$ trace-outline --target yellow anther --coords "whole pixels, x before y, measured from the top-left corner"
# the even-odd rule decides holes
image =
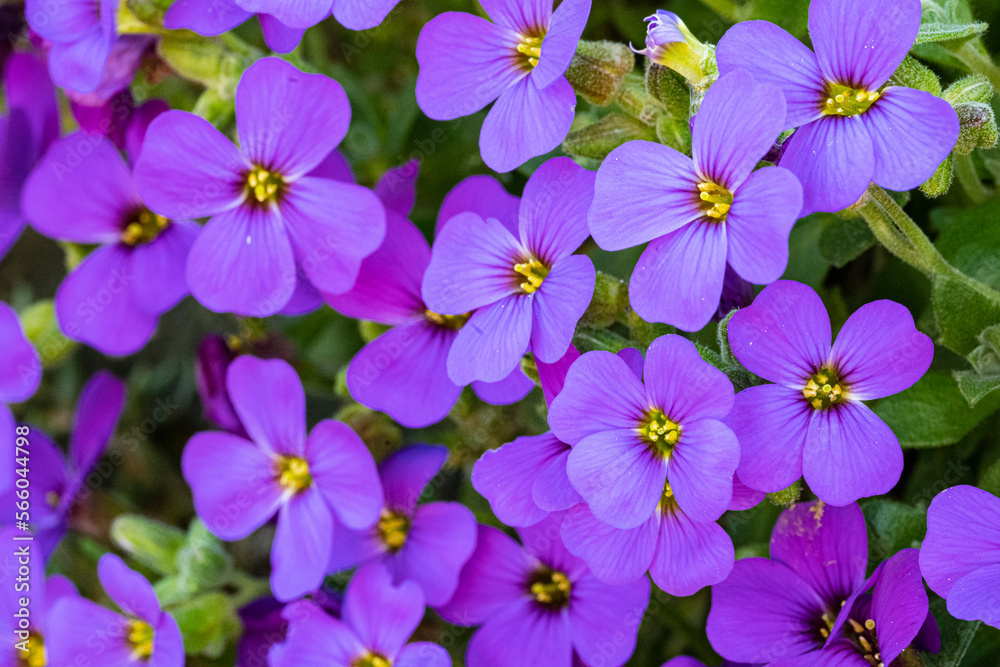
[[[852,618],[847,618],[848,622],[851,626],[855,633],[860,634],[864,633],[865,630],[863,626]]]
[[[406,542],[411,523],[408,516],[402,513],[397,513],[383,508],[380,518],[377,523],[377,530],[381,541],[390,551],[398,551]]]
[[[869,619],[865,621],[864,625],[866,629],[870,631],[874,631],[875,629],[875,622],[873,619]]]
[[[129,246],[136,246],[148,243],[156,238],[169,226],[170,222],[167,218],[153,213],[147,209],[143,208],[130,215],[121,236],[122,241]]]
[[[444,315],[428,309],[426,309],[424,315],[427,320],[441,327],[456,330],[461,329],[471,316],[471,312],[459,315]]]
[[[525,278],[522,282],[520,278],[515,278],[519,283],[520,289],[529,294],[533,293],[538,290],[549,273],[550,269],[547,265],[536,259],[530,258],[523,262],[515,264],[513,268],[516,273]]]
[[[296,456],[280,456],[277,461],[277,476],[279,484],[287,490],[293,493],[298,493],[310,487],[312,483],[312,478],[308,462],[303,458]]]
[[[538,603],[544,606],[557,609],[566,606],[569,601],[572,588],[572,583],[568,578],[565,573],[547,568],[539,569],[529,581],[529,589],[531,594]]]
[[[828,84],[827,96],[822,109],[824,114],[851,116],[863,113],[869,109],[873,103],[879,99],[880,93],[863,89],[857,89],[839,84]]]
[[[132,650],[134,656],[141,659],[147,659],[151,657],[153,651],[154,629],[147,623],[138,619],[130,621],[128,628],[127,640]]]
[[[647,412],[638,428],[640,437],[655,449],[665,456],[669,455],[680,438],[681,432],[680,425],[667,418],[662,410],[654,408]]]
[[[357,658],[351,662],[351,667],[391,667],[391,662],[385,657],[376,653],[366,652],[365,654]]]
[[[858,639],[860,643],[866,652],[871,653],[872,649],[871,643],[863,636],[859,636]]]
[[[256,166],[246,176],[246,188],[247,196],[260,204],[266,204],[276,201],[282,196],[286,182],[280,175],[260,166]]]
[[[728,189],[713,182],[708,181],[698,184],[699,196],[705,210],[705,215],[720,222],[725,220],[733,201],[733,196]]]
[[[538,63],[541,53],[541,48],[543,37],[524,36],[516,48],[518,52],[524,56],[529,69],[534,68]]]
[[[848,392],[838,374],[830,368],[824,367],[808,379],[801,393],[814,409],[826,409],[844,400]]]

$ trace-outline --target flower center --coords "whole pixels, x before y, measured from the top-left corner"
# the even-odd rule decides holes
[[[408,533],[410,528],[410,521],[409,517],[402,513],[393,512],[384,508],[377,523],[377,529],[380,539],[390,551],[398,551],[405,543],[408,537]]]
[[[725,220],[733,201],[733,196],[727,188],[710,181],[698,184],[699,196],[703,203],[703,207],[705,210],[705,215],[720,222]]]
[[[833,405],[844,401],[847,395],[847,390],[838,374],[831,367],[823,367],[817,373],[810,377],[802,391],[803,397],[816,409],[828,409]]]
[[[527,65],[527,69],[533,69],[538,63],[541,53],[541,47],[544,37],[545,36],[522,36],[521,42],[517,45],[516,49],[523,56],[523,60]]]
[[[861,651],[863,657],[868,663],[874,667],[885,667],[881,657],[875,632],[875,620],[868,618],[863,625],[852,618],[848,618],[848,622],[854,635],[848,634]]]
[[[458,330],[462,328],[471,316],[471,312],[459,315],[444,315],[428,309],[426,309],[424,315],[427,320],[441,327],[454,330]]]
[[[248,199],[262,205],[266,205],[277,202],[283,194],[286,186],[284,179],[278,174],[260,166],[255,166],[246,176],[246,191]]]
[[[365,654],[355,659],[351,663],[351,667],[391,667],[391,662],[385,657],[379,654],[370,652],[366,652]]]
[[[132,650],[135,657],[145,660],[150,658],[153,652],[153,646],[154,632],[152,626],[145,622],[140,620],[133,620],[129,622],[127,640]]]
[[[47,663],[46,654],[42,637],[34,632],[29,633],[27,645],[27,652],[18,652],[20,659],[18,663],[24,667],[46,667]]]
[[[677,503],[671,488],[669,482],[665,482],[658,508],[661,514],[667,514],[673,511],[677,507]]]
[[[141,208],[134,212],[127,218],[121,238],[124,243],[133,247],[151,242],[155,239],[170,225],[170,221],[164,217],[153,213],[147,209]]]
[[[312,478],[309,465],[305,459],[295,456],[282,456],[278,459],[277,468],[277,475],[279,484],[284,488],[294,494],[303,491],[312,485]]]
[[[525,261],[514,265],[514,271],[525,279],[519,285],[520,289],[527,294],[531,294],[538,290],[550,271],[550,267],[535,258],[530,258]],[[515,277],[515,280],[520,281],[520,278]]]
[[[572,588],[572,584],[564,572],[544,567],[535,572],[529,581],[529,589],[536,602],[549,609],[556,610],[561,609],[568,605]]]
[[[680,425],[666,417],[662,410],[654,408],[648,411],[639,426],[640,437],[649,445],[651,449],[660,453],[665,457],[669,456],[680,437],[681,431]]]
[[[45,496],[45,502],[52,508],[58,508],[61,499],[59,494],[55,491],[48,491]]]
[[[868,110],[874,102],[878,100],[881,95],[876,91],[868,91],[862,88],[854,88],[840,84],[830,83],[827,88],[827,98],[822,108],[823,113],[829,115],[852,116],[861,114]]]

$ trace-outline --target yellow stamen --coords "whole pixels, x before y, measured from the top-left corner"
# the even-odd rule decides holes
[[[147,623],[140,620],[133,620],[129,622],[127,639],[135,657],[142,659],[147,659],[151,657],[153,651],[154,629]]]
[[[402,513],[393,512],[384,508],[377,523],[377,531],[382,542],[390,551],[398,551],[405,543],[408,537],[408,533],[410,528],[410,521],[409,517]]]
[[[705,215],[720,222],[725,220],[733,201],[733,196],[728,189],[713,182],[708,181],[698,184],[699,195],[705,209]]]
[[[471,316],[471,312],[459,315],[444,315],[428,309],[426,309],[424,315],[427,320],[439,326],[450,329],[457,330],[461,329]]]
[[[568,604],[572,588],[572,583],[568,578],[565,573],[547,568],[543,568],[535,573],[530,582],[529,590],[531,594],[538,603],[544,606],[556,609],[564,607]]]
[[[295,456],[279,456],[277,463],[277,475],[279,484],[287,490],[293,493],[298,493],[312,486],[312,478],[309,465],[305,459]]]
[[[246,176],[246,188],[247,196],[258,203],[264,205],[277,201],[283,194],[286,183],[280,175],[260,166],[256,166]]]
[[[541,53],[541,48],[543,37],[523,36],[521,42],[516,46],[517,51],[525,57],[529,69],[534,68],[538,63]]]
[[[823,367],[815,374],[809,378],[802,390],[802,394],[814,409],[827,409],[836,404],[844,401],[847,395],[847,390],[838,374],[831,367]]]
[[[535,258],[530,258],[525,261],[514,265],[514,271],[525,278],[524,282],[520,282],[519,287],[526,293],[531,294],[538,290],[549,273],[550,267]]]
[[[19,663],[25,667],[46,667],[47,663],[47,658],[44,643],[42,637],[34,631],[29,634],[26,653],[18,652],[20,659]]]
[[[868,110],[874,102],[880,98],[880,92],[850,87],[844,85],[831,83],[827,89],[827,97],[822,107],[823,114],[832,115],[852,116],[861,114]]]
[[[164,217],[153,213],[147,209],[140,209],[131,215],[121,236],[122,241],[130,246],[136,246],[148,243],[156,238],[170,225],[170,221]]]
[[[640,437],[644,440],[655,450],[667,457],[679,440],[681,433],[681,428],[679,424],[667,418],[662,410],[654,408],[647,412],[638,428]]]
[[[356,659],[351,662],[351,667],[391,667],[391,663],[388,659],[381,655],[376,653],[366,652],[365,654]]]

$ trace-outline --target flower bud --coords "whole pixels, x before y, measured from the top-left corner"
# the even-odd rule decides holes
[[[944,91],[941,97],[953,105],[966,102],[990,103],[994,93],[994,87],[987,77],[981,74],[972,74],[956,81]]]
[[[595,291],[591,302],[580,321],[581,326],[604,328],[610,327],[626,309],[629,304],[627,283],[611,275],[598,271],[596,275]]]
[[[787,508],[798,502],[801,492],[801,488],[800,481],[797,481],[784,490],[767,494],[767,499],[774,505]]]
[[[195,520],[190,527],[186,543],[176,556],[181,588],[188,591],[196,592],[217,588],[229,582],[233,571],[232,559],[220,540],[210,533],[200,520]]]
[[[190,655],[204,655],[210,658],[220,658],[228,646],[238,638],[242,630],[242,625],[230,598],[220,593],[210,593],[193,599],[171,608],[170,612],[177,622],[183,636],[185,652]]]
[[[647,92],[665,106],[669,115],[674,118],[688,120],[690,113],[691,95],[687,82],[678,72],[650,60],[646,73],[645,81]]]
[[[54,312],[54,306],[52,300],[45,300],[34,303],[20,315],[25,333],[38,353],[44,368],[48,368],[57,365],[68,357],[77,348],[77,343],[65,337],[61,331]]]
[[[139,515],[123,514],[116,518],[110,527],[110,535],[115,544],[142,565],[162,575],[169,575],[177,572],[177,555],[185,545],[186,537],[183,531],[175,527]]]
[[[953,105],[960,122],[960,133],[953,153],[960,155],[967,155],[977,148],[991,148],[996,146],[998,138],[998,129],[992,108],[987,104],[980,102],[964,102]]]
[[[657,10],[657,13],[643,20],[649,22],[646,39],[646,49],[635,52],[644,54],[656,63],[670,68],[678,72],[694,84],[705,78],[701,62],[713,53],[710,48],[696,39],[681,19],[674,13],[664,10]]]
[[[953,156],[949,155],[938,167],[932,176],[924,183],[920,187],[921,191],[929,198],[935,198],[947,193],[951,186],[954,175],[954,163]]]
[[[627,74],[633,70],[635,57],[632,52],[622,44],[609,41],[580,41],[573,59],[566,73],[567,78],[577,93],[589,102],[599,106],[605,106],[611,103],[617,95]]]

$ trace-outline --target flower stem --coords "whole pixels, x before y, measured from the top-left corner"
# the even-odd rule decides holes
[[[983,184],[975,168],[971,154],[965,155],[956,155],[954,157],[955,174],[963,190],[969,198],[975,204],[980,204],[988,200],[992,195],[991,190]]]
[[[985,75],[993,85],[995,90],[1000,91],[1000,68],[992,60],[989,55],[983,53],[974,46],[974,42],[979,40],[970,40],[959,49],[953,52],[958,59],[969,68],[972,73],[977,73]]]
[[[737,20],[737,5],[731,0],[701,0],[702,4],[714,11],[726,20],[734,22]]]

